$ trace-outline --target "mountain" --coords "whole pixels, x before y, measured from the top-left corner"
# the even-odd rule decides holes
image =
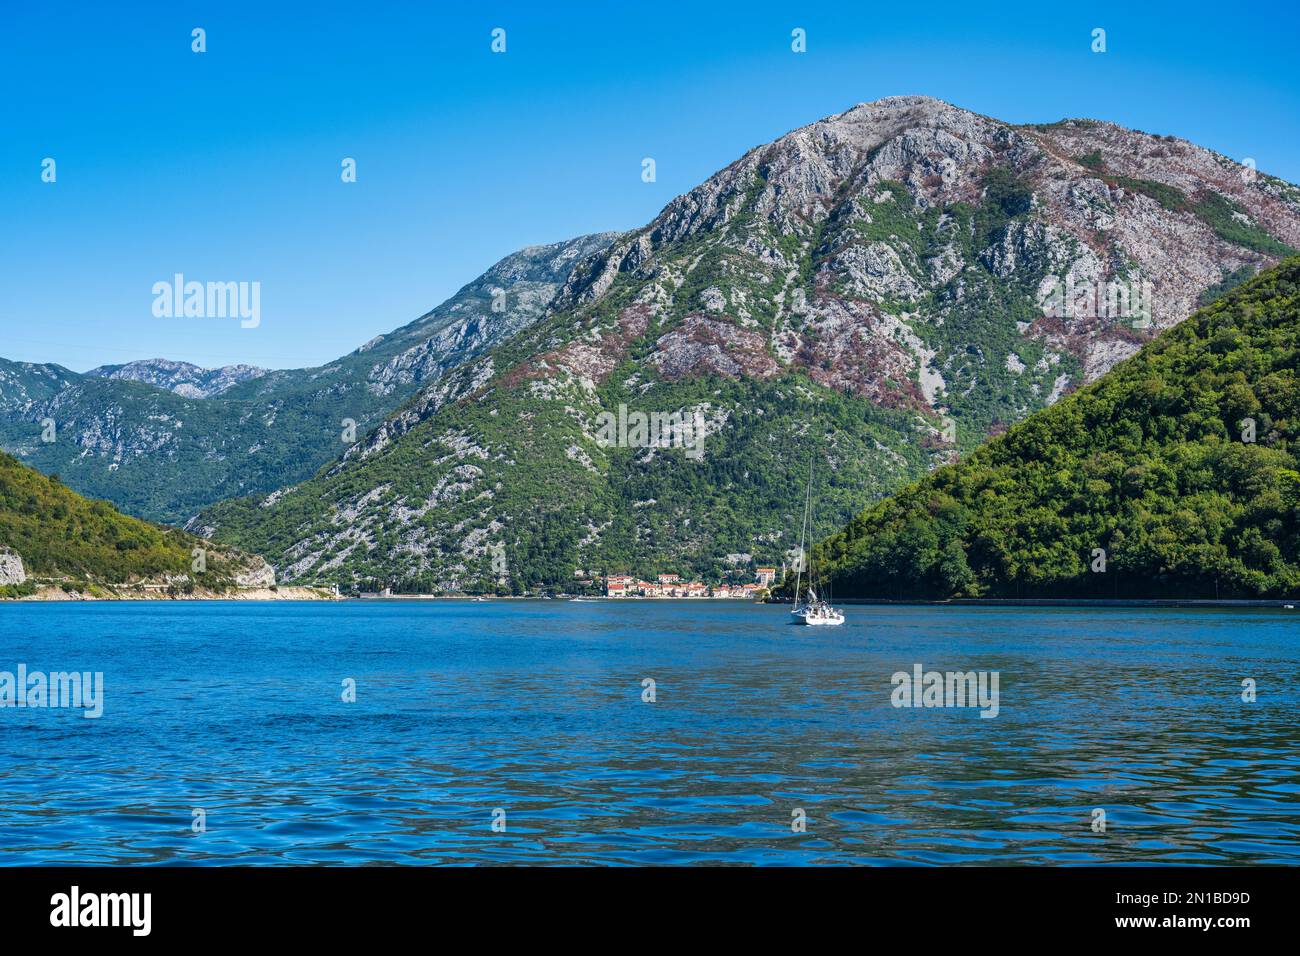
[[[840,527],[863,508],[1107,371],[1152,336],[1300,244],[1300,189],[1183,141],[1087,120],[1017,127],[924,97],[894,97],[852,108],[756,148],[572,271],[544,318],[421,391],[332,465],[302,485],[213,507],[190,526],[265,554],[289,580],[380,581],[411,589],[497,587],[512,590],[572,581],[575,570],[676,571],[715,577],[782,560],[790,550],[810,454],[824,459],[816,492],[826,526]],[[659,414],[657,443],[637,414]]]
[[[235,365],[209,369],[187,363],[158,358],[134,361],[126,364],[101,366],[86,372],[87,376],[134,381],[171,391],[186,398],[209,398],[222,393],[244,381],[264,375],[267,370],[247,365]]]
[[[0,598],[58,591],[101,597],[154,595],[158,593],[219,595],[236,594],[242,589],[265,589],[274,585],[274,574],[263,560],[173,529],[165,528],[122,515],[104,501],[89,501],[52,479],[26,467],[9,455],[0,453]],[[293,596],[313,597],[299,588]]]
[[[132,515],[178,524],[219,499],[272,490],[307,477],[380,422],[421,386],[539,318],[577,261],[607,246],[613,235],[598,235],[522,250],[505,258],[438,307],[395,332],[375,338],[351,354],[319,368],[267,372],[242,366],[213,370],[158,360],[103,367],[82,375],[58,366],[0,361],[0,446],[44,473],[58,473],[69,486],[92,497],[106,498]]]
[[[941,470],[866,512],[818,549],[817,560],[826,561],[837,597],[1284,597],[1300,592],[1300,258],[1292,257],[1166,333],[1099,380],[1011,429],[960,463]]]

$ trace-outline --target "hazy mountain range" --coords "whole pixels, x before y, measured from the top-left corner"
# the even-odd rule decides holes
[[[125,364],[100,366],[84,373],[88,376],[134,381],[155,386],[188,398],[209,398],[219,395],[240,383],[266,374],[268,370],[246,365],[235,365],[216,368],[204,368],[188,363],[158,358],[133,361]]]
[[[344,419],[351,419],[360,437],[427,383],[529,324],[541,315],[576,261],[607,244],[613,236],[590,236],[552,245],[531,247],[508,256],[432,311],[390,334],[374,338],[350,354],[319,368],[270,371],[240,365],[208,371],[186,363],[155,359],[102,367],[81,375],[57,365],[0,361],[0,446],[40,471],[59,474],[69,486],[89,496],[110,500],[130,514],[179,524],[202,508],[224,498],[271,490],[307,477],[346,449]],[[54,421],[54,442],[44,441],[46,420]]]

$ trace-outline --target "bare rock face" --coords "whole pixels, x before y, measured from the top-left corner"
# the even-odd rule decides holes
[[[267,374],[266,369],[241,364],[216,368],[203,368],[189,363],[162,359],[137,360],[121,365],[108,365],[89,370],[88,376],[135,381],[165,389],[187,398],[202,399],[218,395],[243,382]]]
[[[357,354],[377,353],[377,359],[365,374],[371,392],[386,393],[395,387],[434,380],[459,363],[520,331],[545,313],[565,277],[586,258],[604,249],[616,234],[604,233],[544,246],[529,246],[503,259],[451,299],[409,325],[367,343]]]
[[[10,548],[0,547],[0,585],[20,585],[26,581],[25,569],[21,557]]]
[[[261,588],[274,586],[276,582],[276,577],[274,569],[262,559],[258,558],[255,564],[247,570],[234,575],[235,584],[243,588]]]
[[[560,307],[600,300],[620,274],[677,282],[685,265],[665,262],[679,244],[704,237],[719,254],[732,251],[766,274],[750,312],[781,312],[782,267],[794,266],[802,249],[812,248],[817,288],[899,318],[915,330],[944,323],[953,303],[968,311],[984,308],[990,299],[1006,302],[1006,288],[988,289],[988,280],[1017,292],[1050,276],[1077,284],[1080,298],[1055,335],[1025,315],[1020,335],[1072,364],[1076,386],[1099,376],[1155,334],[1190,315],[1203,291],[1242,269],[1257,270],[1278,261],[1285,245],[1300,246],[1300,189],[1186,142],[1087,120],[1017,127],[923,96],[900,96],[862,104],[756,148],[665,208],[647,228],[615,243],[598,264],[574,272],[558,300]],[[1135,324],[1129,315],[1097,315],[1082,303],[1104,299],[1115,284],[1150,289],[1151,319]],[[1009,181],[1026,193],[1026,207],[986,233],[962,211],[998,203]],[[932,358],[940,375],[954,359],[939,348],[932,357],[914,353],[915,377]],[[819,311],[845,308],[827,296],[802,313],[806,322],[817,323]],[[1224,217],[1253,230],[1255,242],[1225,232]],[[1021,304],[1042,316],[1049,304],[1032,294]],[[729,298],[726,281],[712,284],[713,298]],[[814,364],[837,355],[815,355]]]
[[[664,377],[670,380],[679,379],[689,375],[714,374],[727,378],[769,378],[780,372],[780,365],[767,352],[765,338],[758,333],[741,328],[730,322],[699,315],[691,315],[678,327],[660,338],[650,360]]]

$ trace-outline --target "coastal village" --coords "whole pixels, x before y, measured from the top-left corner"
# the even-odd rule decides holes
[[[623,574],[605,576],[596,571],[574,570],[574,581],[578,595],[591,595],[603,588],[604,596],[614,598],[668,598],[741,599],[758,600],[767,597],[769,590],[783,578],[786,568],[782,567],[757,567],[752,582],[721,582],[710,585],[697,581],[683,581],[681,575],[674,573],[659,573],[653,582],[640,579],[636,576]],[[454,592],[442,595],[395,590],[393,586],[373,587],[347,595],[363,599],[380,599],[446,597],[464,597],[464,592]],[[524,597],[555,596],[542,591],[514,595]],[[333,586],[333,597],[343,597],[337,586]],[[573,596],[560,592],[559,597]]]
[[[741,584],[725,582],[709,585],[696,581],[686,582],[676,573],[657,574],[655,582],[640,580],[630,575],[611,575],[606,578],[605,595],[609,597],[756,599],[763,596],[777,579],[777,569],[773,567],[762,567],[755,570],[755,581]]]

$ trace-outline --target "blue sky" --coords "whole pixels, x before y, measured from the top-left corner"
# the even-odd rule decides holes
[[[860,101],[920,92],[1014,123],[1086,116],[1189,139],[1292,181],[1300,181],[1300,83],[1293,68],[1300,21],[1293,4],[1180,4],[1134,9],[1132,4],[927,4],[705,3],[482,4],[376,3],[295,6],[264,3],[8,4],[0,19],[0,356],[74,368],[159,356],[213,365],[241,362],[284,368],[324,363],[430,309],[502,256],[524,245],[642,225],[667,202],[756,145]],[[234,319],[154,318],[151,286],[178,272],[190,279],[261,282],[261,325],[246,330]],[[358,182],[340,182],[342,158],[357,159]],[[807,30],[807,54],[790,52],[790,31]],[[207,53],[191,52],[192,28],[207,30]],[[656,158],[657,182],[641,182],[641,159]],[[1107,31],[1107,53],[1090,52],[1094,27]],[[494,27],[507,30],[504,55],[489,50]],[[57,160],[57,182],[41,182],[43,158]]]

